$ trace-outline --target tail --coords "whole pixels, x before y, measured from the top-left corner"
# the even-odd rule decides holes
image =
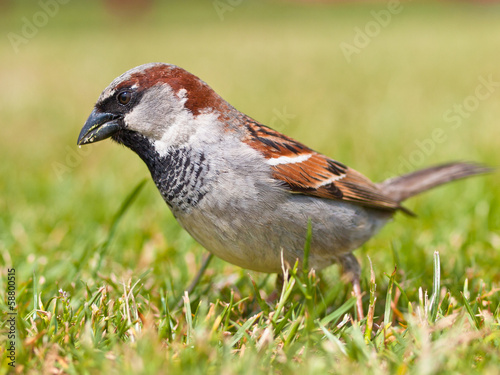
[[[389,179],[377,184],[389,197],[398,202],[401,202],[413,196],[430,189],[443,184],[470,176],[491,172],[492,168],[477,163],[461,162],[452,162],[452,163],[436,166],[421,170],[401,176]]]

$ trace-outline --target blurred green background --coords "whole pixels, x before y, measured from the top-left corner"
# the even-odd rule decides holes
[[[459,3],[401,3],[394,14],[384,2],[327,4],[292,2],[236,1],[139,2],[48,2],[53,8],[44,8],[39,3],[10,1],[1,4],[0,83],[0,135],[0,248],[4,264],[17,263],[26,278],[35,266],[48,275],[61,263],[80,258],[74,255],[103,240],[114,212],[134,185],[149,174],[137,155],[108,141],[80,149],[75,145],[78,133],[100,92],[119,74],[139,64],[155,61],[174,63],[198,75],[237,108],[251,116],[366,174],[375,181],[402,172],[449,160],[466,159],[497,165],[500,158],[500,64],[500,7]],[[400,217],[373,243],[386,248],[388,238],[405,234],[416,239],[423,230],[453,222],[442,235],[445,241],[453,228],[476,210],[487,212],[473,222],[498,230],[498,175],[464,182],[433,192],[408,204],[421,215],[421,221]],[[124,223],[111,259],[127,268],[137,264],[149,267],[153,258],[145,256],[149,242],[155,253],[163,254],[181,238],[196,247],[177,226],[150,181]],[[475,100],[477,89],[484,80],[494,81],[490,89],[479,89],[486,94]],[[487,255],[500,264],[498,250]],[[482,238],[499,246],[498,232],[494,238]],[[457,105],[467,109],[458,118],[449,116],[457,116]],[[64,272],[53,271],[64,284]],[[439,129],[439,139],[433,139],[435,130]]]
[[[0,2],[0,84],[0,263],[17,266],[20,281],[30,279],[34,270],[45,292],[54,292],[61,285],[67,287],[77,277],[92,285],[90,271],[98,260],[93,251],[106,237],[113,215],[133,187],[149,173],[136,154],[109,141],[78,149],[76,138],[100,92],[118,75],[137,65],[158,60],[179,65],[202,78],[239,110],[366,174],[375,181],[435,163],[464,159],[499,165],[500,155],[500,6],[459,2],[402,2],[393,9],[386,2],[330,3],[271,1],[145,1],[48,1],[36,2]],[[421,216],[417,221],[401,216],[358,253],[366,267],[366,253],[371,255],[378,273],[389,272],[394,264],[390,241],[405,245],[399,260],[409,274],[431,274],[432,250],[442,248],[444,261],[461,276],[471,266],[482,276],[498,281],[500,261],[498,174],[453,184],[413,200],[407,204]],[[104,274],[138,272],[151,268],[158,277],[168,274],[181,289],[195,270],[204,251],[179,228],[150,180],[124,219],[100,271]],[[226,273],[245,272],[219,261],[212,268]],[[434,244],[432,249],[418,246],[419,242]]]
[[[100,92],[119,74],[139,64],[155,61],[174,63],[198,75],[239,110],[362,172],[375,180],[444,161],[462,159],[497,165],[500,158],[500,64],[500,7],[461,3],[401,3],[394,13],[385,2],[324,4],[300,2],[229,1],[145,2],[49,2],[52,8],[43,8],[39,2],[9,2],[1,3],[0,90],[0,234],[0,249],[4,263],[18,263],[26,278],[35,266],[48,275],[61,263],[80,258],[75,255],[103,239],[111,219],[126,195],[149,172],[135,154],[108,141],[80,149],[75,145],[78,133]],[[479,227],[491,225],[498,230],[498,175],[458,183],[408,203],[421,215],[421,221],[400,217],[373,243],[386,248],[388,239],[404,233],[416,239],[426,226],[426,215],[434,216],[427,229],[455,221],[443,235],[445,240],[462,216],[474,215],[474,209],[497,213],[488,225],[482,215],[475,221]],[[165,247],[174,246],[179,237],[196,247],[176,225],[151,181],[123,224],[112,259],[127,269],[145,256],[140,266],[149,267],[153,259],[144,255],[151,241],[153,250],[167,258]],[[485,98],[472,100],[484,80],[494,81]],[[467,108],[458,121],[447,116],[457,116],[457,105]],[[498,251],[488,254],[499,264]],[[57,270],[58,279],[64,283],[64,274]],[[441,129],[437,140],[433,138],[435,129]]]
[[[221,0],[211,1],[78,1],[74,0],[10,1],[0,1],[0,261],[2,279],[8,267],[16,267],[20,315],[34,308],[32,293],[46,303],[61,287],[70,294],[75,310],[85,294],[84,284],[94,292],[98,286],[137,278],[148,269],[143,296],[153,306],[161,306],[165,290],[169,305],[174,305],[197,270],[205,251],[178,226],[156,189],[143,162],[129,150],[107,141],[78,149],[76,139],[100,92],[117,76],[136,65],[156,61],[176,64],[199,76],[240,111],[356,169],[376,181],[426,166],[452,160],[472,160],[495,166],[500,165],[500,6],[493,3],[447,2],[338,2]],[[367,254],[371,256],[382,296],[378,303],[383,304],[385,276],[397,265],[409,299],[415,300],[419,288],[432,288],[432,252],[441,252],[442,284],[458,296],[466,279],[484,280],[495,294],[500,278],[500,173],[490,175],[459,182],[413,199],[406,205],[420,216],[415,220],[398,214],[395,221],[356,253],[363,266],[363,285],[366,290],[369,273]],[[232,289],[243,288],[240,298],[254,293],[245,271],[216,259],[211,265],[202,288],[192,297],[228,301]],[[147,184],[124,217],[108,249],[99,253],[99,245],[106,241],[114,215],[131,190],[146,177]],[[341,289],[336,266],[323,273],[327,284]],[[270,294],[274,280],[252,273]],[[33,355],[25,343],[20,347],[20,362]],[[44,350],[38,350],[35,368],[43,366]],[[333,306],[339,306],[347,295],[340,293]],[[33,335],[24,329],[20,335]],[[39,347],[48,341],[41,337]]]

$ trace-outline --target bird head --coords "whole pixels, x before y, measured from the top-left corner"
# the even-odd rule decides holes
[[[124,135],[142,136],[152,143],[159,142],[167,144],[181,143],[189,138],[191,134],[196,132],[200,122],[207,123],[215,123],[221,114],[230,113],[233,108],[203,81],[194,75],[177,66],[163,63],[150,63],[133,68],[112,81],[110,85],[101,93],[93,110],[82,129],[78,138],[78,145],[93,143],[110,137],[121,143],[127,143],[123,141]]]

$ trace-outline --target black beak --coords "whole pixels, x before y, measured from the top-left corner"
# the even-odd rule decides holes
[[[87,144],[99,141],[108,138],[120,130],[121,126],[119,123],[120,116],[108,113],[102,113],[95,109],[94,109],[88,118],[80,133],[77,143],[79,145]]]

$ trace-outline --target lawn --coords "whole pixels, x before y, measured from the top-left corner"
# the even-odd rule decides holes
[[[416,219],[400,214],[379,235],[355,252],[363,268],[364,309],[373,312],[369,319],[357,320],[350,286],[341,282],[336,265],[320,273],[293,272],[282,290],[275,290],[275,276],[249,272],[215,258],[192,292],[185,293],[207,252],[181,229],[162,200],[141,160],[129,150],[107,141],[78,149],[76,139],[100,92],[117,76],[135,65],[153,61],[172,62],[198,75],[239,110],[364,173],[375,181],[449,160],[472,160],[498,167],[500,161],[500,6],[459,3],[336,3],[240,1],[142,2],[147,5],[126,10],[117,2],[47,2],[35,3],[0,2],[0,120],[0,310],[0,373],[89,374],[185,373],[190,374],[365,374],[497,374],[500,364],[500,172],[454,183],[412,199],[405,205],[419,215]],[[14,330],[17,338],[12,347],[10,335]],[[279,298],[265,302],[274,291]]]

